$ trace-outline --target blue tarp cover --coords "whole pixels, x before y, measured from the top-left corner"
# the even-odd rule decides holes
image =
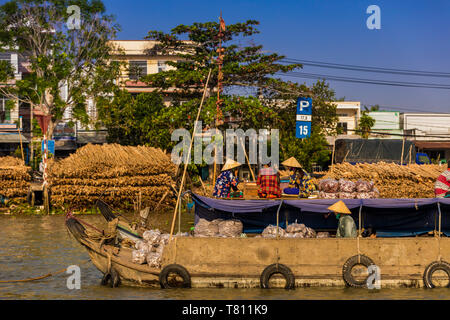
[[[316,230],[337,230],[337,220],[334,215],[324,216],[330,212],[327,208],[339,200],[329,199],[297,200],[223,200],[191,194],[196,204],[195,208],[196,222],[200,218],[211,220],[219,218],[224,219],[240,219],[244,225],[244,233],[260,232],[270,224],[276,224],[277,211],[280,206],[279,223],[281,227],[285,227],[286,223],[292,223],[296,221]],[[438,204],[441,210],[441,230],[446,234],[450,234],[450,199],[440,198],[431,198],[427,199],[342,199],[352,213],[353,218],[359,226],[359,211],[361,207],[361,224],[363,228],[372,227],[377,231],[378,236],[408,236],[421,234],[438,229]]]

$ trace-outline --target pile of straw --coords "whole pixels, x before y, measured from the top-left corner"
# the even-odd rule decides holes
[[[22,160],[17,158],[11,157],[0,157],[0,195],[11,199],[20,198],[25,198],[27,194],[30,184],[31,178],[30,174],[29,167],[25,166]]]
[[[67,158],[59,161],[51,161],[49,165],[49,182],[51,189],[51,201],[53,206],[89,207],[94,205],[99,196],[112,205],[118,208],[131,208],[140,197],[142,207],[155,205],[174,183],[172,179],[176,169],[169,156],[159,149],[141,146],[137,147],[123,146],[115,144],[109,145],[86,145]],[[172,205],[173,200],[167,196],[164,204]]]
[[[434,185],[438,177],[443,171],[447,169],[447,166],[431,165],[419,165],[415,164],[407,165],[402,165],[380,162],[372,164],[360,164],[352,165],[348,163],[335,164],[329,171],[325,173],[324,179],[328,178],[337,179],[346,179],[355,182],[360,179],[374,182],[380,193],[381,198],[434,198]]]

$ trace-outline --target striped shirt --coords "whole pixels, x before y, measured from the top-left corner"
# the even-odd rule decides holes
[[[446,193],[450,191],[450,168],[449,168],[441,174],[438,178],[435,185],[435,193],[436,197],[441,198],[445,197]]]

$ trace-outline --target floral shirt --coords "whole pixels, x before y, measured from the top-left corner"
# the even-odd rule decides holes
[[[294,174],[290,176],[289,187],[290,188],[298,188],[299,190],[299,196],[302,197],[309,197],[313,191],[315,191],[316,188],[312,180],[310,175],[305,171],[302,169],[300,169],[304,172],[302,177],[301,174],[297,169]]]
[[[221,172],[217,178],[216,183],[214,189],[213,196],[216,197],[222,198],[226,198],[230,197],[230,191],[232,186],[238,187],[236,186],[240,183],[237,177],[235,177],[231,170],[227,170],[222,172]]]

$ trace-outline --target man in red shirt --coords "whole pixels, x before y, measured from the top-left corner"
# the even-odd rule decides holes
[[[271,167],[270,169],[267,163],[261,170],[257,180],[257,184],[259,187],[258,193],[259,197],[264,198],[280,198],[281,194],[280,181],[279,174],[275,172]]]
[[[435,193],[436,197],[441,198],[445,197],[446,195],[450,190],[450,168],[449,168],[441,174],[438,178],[435,185]]]

